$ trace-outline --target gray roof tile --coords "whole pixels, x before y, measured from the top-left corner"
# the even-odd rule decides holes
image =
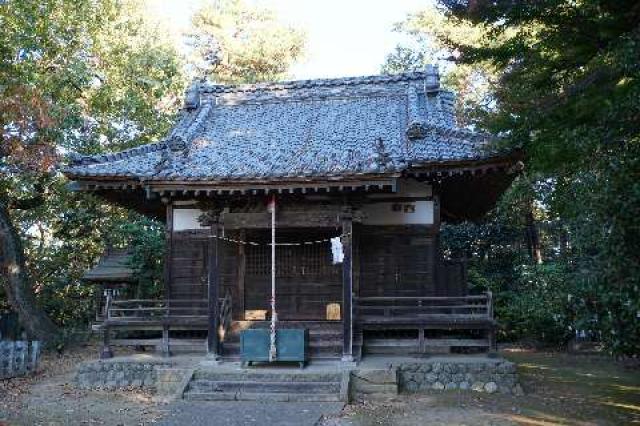
[[[70,178],[119,176],[143,180],[285,180],[293,178],[328,178],[334,176],[397,173],[413,165],[480,159],[488,155],[481,150],[488,140],[487,136],[456,128],[453,108],[455,95],[433,84],[434,76],[423,71],[399,75],[301,81],[235,86],[205,84],[198,87],[196,100],[192,88],[181,118],[165,140],[118,153],[76,158],[64,171]]]

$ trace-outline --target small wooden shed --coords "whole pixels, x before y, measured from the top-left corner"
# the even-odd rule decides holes
[[[131,254],[128,248],[119,248],[107,247],[97,264],[83,275],[82,280],[90,284],[97,286],[95,293],[96,319],[101,322],[105,316],[105,301],[108,292],[114,298],[131,297],[134,284],[136,281],[134,271],[131,266]]]

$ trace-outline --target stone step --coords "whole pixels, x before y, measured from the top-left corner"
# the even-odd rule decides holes
[[[273,370],[257,371],[240,370],[236,371],[222,371],[214,369],[202,368],[195,371],[184,395],[185,399],[193,400],[220,401],[242,400],[249,401],[340,401],[342,378],[343,374],[339,371],[331,372],[317,372],[301,371],[290,369],[278,371]]]
[[[365,370],[356,370],[352,371],[351,382],[351,391],[353,396],[363,397],[366,399],[384,399],[397,396],[398,392],[398,376],[395,368],[389,369]]]
[[[340,382],[342,375],[340,372],[288,372],[266,371],[248,371],[226,372],[204,369],[199,369],[194,372],[193,380],[227,381],[280,382]]]
[[[195,401],[250,401],[273,402],[339,402],[341,397],[337,394],[299,393],[255,393],[233,392],[213,392],[209,393],[187,392],[184,396],[185,399]]]
[[[249,393],[283,393],[336,394],[340,392],[340,382],[323,382],[301,381],[297,382],[285,381],[272,382],[264,381],[238,381],[236,380],[230,381],[193,380],[189,385],[188,392],[192,391],[198,393],[236,392]]]

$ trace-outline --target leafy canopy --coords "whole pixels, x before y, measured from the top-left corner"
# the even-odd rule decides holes
[[[279,21],[274,12],[241,0],[224,0],[208,4],[198,11],[193,18],[193,30],[189,35],[198,60],[193,61],[200,73],[205,72],[211,74],[218,83],[248,83],[281,80],[287,76],[287,72],[293,63],[302,58],[305,42],[305,33],[299,29],[290,27]]]
[[[587,0],[491,1],[440,0],[438,8],[410,18],[402,28],[425,36],[432,45],[453,53],[458,69],[474,69],[491,76],[486,106],[474,124],[504,136],[502,143],[508,147],[522,147],[526,155],[528,175],[545,184],[536,188],[534,197],[543,209],[538,219],[559,224],[564,244],[548,247],[555,251],[567,249],[565,255],[553,259],[557,266],[553,275],[564,274],[563,291],[576,316],[569,316],[566,325],[573,330],[590,330],[599,335],[612,353],[637,355],[640,342],[640,234],[640,129],[640,8],[636,1]],[[532,275],[539,291],[549,286]],[[465,28],[472,28],[465,37]]]
[[[214,64],[213,76],[220,81],[237,82],[282,78],[303,52],[304,41],[301,31],[281,25],[272,12],[237,1],[217,1],[218,7],[207,6],[195,17],[197,42],[191,56],[185,56],[156,24],[147,19],[144,0],[9,0],[0,3],[0,119],[2,126],[0,150],[0,209],[6,210],[21,239],[28,272],[26,287],[37,296],[37,301],[58,324],[67,326],[82,325],[91,320],[91,303],[94,289],[80,282],[83,272],[93,265],[107,244],[132,247],[134,268],[138,275],[140,294],[155,298],[161,289],[164,240],[163,225],[82,193],[70,192],[55,166],[70,152],[90,154],[120,150],[163,138],[174,123],[187,82],[193,75]],[[0,285],[0,311],[7,308],[7,294]],[[16,204],[34,199],[29,208],[14,209]]]

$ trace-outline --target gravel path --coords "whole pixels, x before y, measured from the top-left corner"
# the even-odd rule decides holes
[[[345,405],[341,403],[323,403],[313,402],[309,403],[279,402],[200,402],[180,401],[166,407],[171,412],[156,424],[163,426],[189,426],[193,425],[230,426],[260,425],[279,426],[315,426],[323,415],[337,415]]]

